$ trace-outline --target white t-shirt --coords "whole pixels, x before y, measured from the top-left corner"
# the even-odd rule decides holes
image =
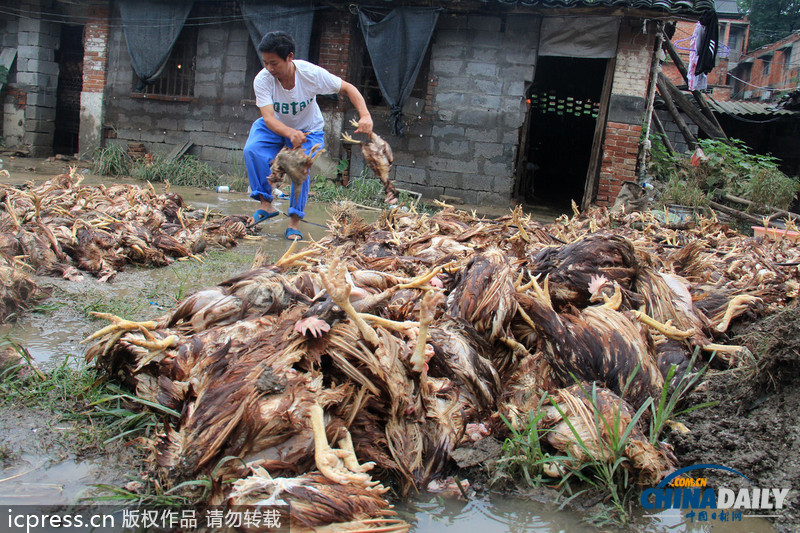
[[[264,68],[256,76],[253,83],[256,97],[256,103],[259,108],[271,105],[274,109],[275,115],[284,125],[303,131],[322,131],[324,127],[324,120],[320,109],[316,101],[316,95],[338,93],[341,89],[343,79],[332,74],[323,68],[303,60],[294,59],[295,71],[295,85],[293,89],[289,90],[284,89],[280,82]]]

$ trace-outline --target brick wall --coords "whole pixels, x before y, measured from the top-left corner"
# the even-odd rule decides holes
[[[627,181],[636,181],[637,177],[636,167],[645,103],[643,97],[646,93],[649,82],[649,68],[652,57],[654,42],[653,26],[648,24],[649,32],[642,33],[643,21],[636,19],[624,19],[621,24],[608,120],[606,124],[596,199],[597,205],[609,205],[614,202],[622,184]]]
[[[336,75],[346,79],[348,75],[348,60],[350,56],[351,36],[351,17],[341,11],[327,10],[318,14],[322,19],[321,27],[325,29],[320,38],[319,65]]]
[[[104,97],[107,80],[108,58],[108,45],[110,34],[110,9],[108,5],[92,4],[87,7],[86,22],[84,29],[84,51],[80,125],[78,146],[80,154],[86,157],[91,157],[97,149],[102,146],[105,105]]]
[[[601,205],[609,205],[613,203],[620,190],[622,183],[636,180],[636,166],[639,147],[639,140],[641,133],[641,126],[637,125],[608,122],[602,156],[600,176],[596,204]]]
[[[109,32],[109,21],[110,11],[107,6],[94,5],[89,7],[88,12],[89,19],[85,27],[84,40],[83,85],[83,92],[104,92],[106,81],[107,47]]]
[[[756,86],[769,87],[775,90],[794,90],[798,85],[798,70],[795,59],[800,49],[797,45],[800,41],[800,37],[792,36],[777,42],[763,47],[750,55],[755,58],[749,79],[750,83]],[[753,90],[753,98],[759,98],[762,93],[758,89],[748,86],[745,90]],[[769,65],[769,72],[765,75],[766,66]],[[793,46],[792,39],[796,40]]]
[[[653,25],[648,25],[649,33],[642,33],[642,21],[638,19],[625,19],[621,22],[614,78],[612,88],[612,94],[640,97],[646,94],[647,86],[649,82],[649,67],[652,56],[654,38]]]

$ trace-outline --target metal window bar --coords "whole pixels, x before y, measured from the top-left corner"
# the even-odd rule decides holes
[[[190,97],[194,95],[194,78],[196,62],[197,34],[196,28],[185,27],[176,42],[161,76],[151,85],[147,86],[144,91],[145,94],[154,95],[182,97]]]

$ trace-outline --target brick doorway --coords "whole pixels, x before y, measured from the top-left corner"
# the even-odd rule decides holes
[[[78,141],[79,135],[84,48],[83,44],[84,26],[62,24],[61,29],[60,46],[55,52],[55,60],[59,66],[55,123],[55,128],[53,140],[53,153],[58,154],[72,155],[78,152]]]
[[[525,137],[523,164],[519,175],[520,182],[518,191],[527,203],[569,209],[571,199],[580,205],[583,197],[587,173],[591,160],[592,148],[606,70],[607,60],[564,57],[540,56],[537,63],[534,83],[527,93],[530,104],[527,131]]]

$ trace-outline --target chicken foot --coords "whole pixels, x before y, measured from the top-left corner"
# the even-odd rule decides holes
[[[675,340],[685,340],[693,336],[697,332],[693,329],[687,330],[681,330],[668,323],[662,323],[640,311],[634,310],[633,313],[636,318],[642,323],[664,335],[668,338]]]
[[[80,343],[85,343],[102,337],[107,334],[138,330],[141,331],[152,330],[157,327],[157,323],[153,321],[138,322],[130,321],[108,313],[92,312],[91,314],[98,318],[108,320],[113,323],[97,331],[82,341]]]
[[[713,329],[718,332],[722,333],[726,331],[730,325],[730,321],[740,313],[748,309],[749,306],[757,302],[761,302],[761,298],[755,297],[750,295],[742,294],[743,295],[738,295],[729,301],[725,312],[719,323]]]
[[[444,296],[438,292],[429,291],[423,297],[421,302],[420,311],[419,330],[416,347],[410,359],[412,367],[412,371],[419,373],[425,368],[425,349],[428,337],[428,329],[430,324],[434,318],[437,305],[444,300]]]
[[[320,271],[320,276],[333,302],[341,308],[355,324],[365,339],[374,346],[380,345],[380,340],[374,329],[370,327],[354,308],[349,299],[352,287],[347,281],[345,274],[346,266],[337,257],[331,263],[327,274]]]
[[[354,452],[351,439],[348,432],[345,439],[340,440],[341,449],[331,448],[328,442],[325,427],[323,409],[315,402],[309,409],[310,422],[314,437],[315,453],[315,463],[320,472],[328,479],[336,483],[345,484],[355,484],[368,488],[377,486],[379,481],[373,481],[367,473],[375,464],[371,462],[360,465]]]
[[[178,335],[171,334],[162,339],[156,339],[154,335],[146,329],[142,331],[146,339],[130,338],[124,339],[129,343],[144,349],[150,352],[134,367],[134,373],[140,370],[157,356],[168,349],[176,346],[179,340]]]

